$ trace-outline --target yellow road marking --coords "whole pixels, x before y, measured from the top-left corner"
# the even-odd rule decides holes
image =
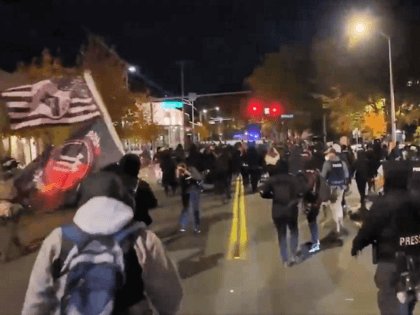
[[[235,191],[233,203],[233,217],[230,238],[229,237],[228,256],[227,254],[229,260],[236,259],[242,260],[246,259],[246,252],[248,248],[248,237],[247,222],[245,204],[244,188],[241,176],[236,181],[235,187]]]

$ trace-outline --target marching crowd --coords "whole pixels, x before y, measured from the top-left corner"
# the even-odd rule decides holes
[[[286,268],[300,262],[298,254],[298,214],[305,213],[312,238],[309,253],[315,253],[321,249],[317,218],[323,205],[329,204],[336,227],[335,235],[339,238],[343,237],[343,219],[346,214],[346,193],[353,177],[356,181],[360,196],[361,209],[365,207],[367,191],[376,190],[375,180],[380,172],[385,178],[384,194],[375,200],[353,243],[352,255],[357,256],[364,247],[371,244],[376,246],[378,268],[374,279],[378,289],[378,304],[382,314],[412,314],[416,298],[411,298],[413,292],[420,297],[420,254],[419,242],[420,229],[415,223],[420,220],[420,203],[413,194],[420,179],[420,160],[417,146],[387,148],[378,141],[357,148],[356,152],[351,147],[336,144],[326,147],[320,142],[302,142],[279,147],[266,143],[260,144],[239,142],[234,145],[192,145],[186,152],[180,144],[175,150],[159,149],[153,159],[162,169],[162,185],[167,195],[176,194],[179,187],[183,208],[180,214],[180,231],[185,232],[191,221],[196,234],[200,232],[202,184],[212,183],[216,193],[222,195],[224,203],[231,199],[231,180],[240,174],[246,189],[251,193],[260,193],[261,197],[272,199],[272,218],[277,231],[281,257]],[[149,184],[138,178],[141,164],[139,156],[127,153],[120,161],[88,176],[81,184],[74,199],[77,209],[72,224],[55,229],[44,241],[33,268],[22,314],[151,314],[153,308],[160,314],[175,314],[179,308],[183,293],[179,276],[160,241],[147,227],[152,221],[148,211],[158,205]],[[290,257],[288,253],[287,229],[290,230]],[[404,282],[399,278],[403,273],[406,277]],[[258,185],[266,175],[263,185]]]

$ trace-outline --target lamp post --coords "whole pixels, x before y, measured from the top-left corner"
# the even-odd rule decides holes
[[[393,80],[392,62],[391,43],[391,37],[381,31],[376,29],[374,32],[380,34],[388,40],[388,51],[389,63],[390,85],[391,112],[391,127],[392,141],[396,144],[396,125],[395,100]],[[374,23],[367,18],[358,18],[353,21],[350,26],[350,35],[355,37],[359,37],[364,36],[369,32],[370,27]]]

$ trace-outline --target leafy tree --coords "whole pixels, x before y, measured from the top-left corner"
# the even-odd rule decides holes
[[[210,135],[209,126],[207,123],[202,123],[204,124],[198,124],[195,129],[195,132],[199,135],[200,139],[207,139],[209,136]]]
[[[82,49],[82,63],[81,68],[84,70],[90,70],[93,78],[111,117],[114,122],[120,122],[123,117],[127,115],[130,111],[135,112],[137,108],[135,103],[135,99],[131,96],[127,88],[126,81],[127,71],[125,62],[123,62],[116,52],[108,47],[100,37],[91,35],[87,47]],[[121,134],[122,130],[116,130]]]

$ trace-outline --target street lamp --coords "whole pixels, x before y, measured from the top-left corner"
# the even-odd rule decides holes
[[[357,16],[350,20],[350,26],[349,30],[351,41],[359,40],[363,37],[367,36],[370,33],[377,33],[385,37],[388,41],[389,68],[390,78],[390,87],[391,109],[391,125],[392,141],[396,144],[396,128],[395,105],[395,101],[393,79],[392,63],[391,44],[391,37],[374,27],[373,19],[368,17],[361,16]]]
[[[134,66],[129,66],[128,71],[132,73],[135,73],[136,71],[136,67]]]
[[[203,109],[202,112],[204,113],[205,117],[206,120],[207,118],[207,112],[213,111],[216,110],[214,111],[218,111],[221,109],[218,107],[214,107],[216,108],[208,109]],[[201,111],[200,114],[200,122],[202,122],[201,115]]]

